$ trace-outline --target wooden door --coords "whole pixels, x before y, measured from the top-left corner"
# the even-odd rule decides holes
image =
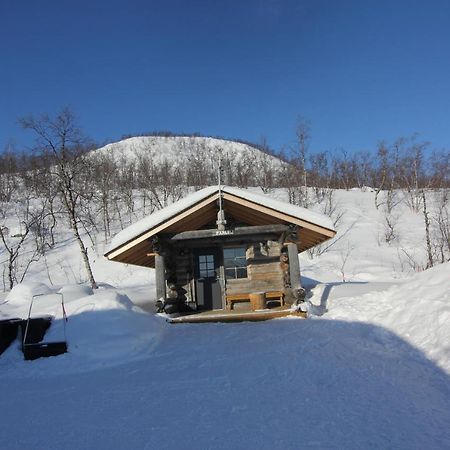
[[[194,252],[195,262],[195,277],[198,309],[206,310],[219,309],[223,309],[222,300],[222,294],[219,280],[220,266],[220,251],[216,248],[206,248],[204,249],[199,249]]]

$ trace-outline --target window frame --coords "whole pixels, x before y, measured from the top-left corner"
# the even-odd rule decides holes
[[[225,279],[228,283],[228,281],[241,280],[248,279],[248,263],[246,255],[247,249],[246,245],[235,246],[223,247],[223,259],[224,273]],[[243,255],[237,257],[236,253],[231,257],[226,257],[226,252],[231,250],[236,251],[236,250],[243,251]],[[232,260],[233,264],[228,264],[226,263]],[[229,275],[230,271],[233,271],[231,276]],[[239,272],[244,275],[245,276],[240,276]],[[241,264],[238,264],[240,260]],[[244,264],[241,263],[244,262]]]
[[[198,269],[200,278],[213,278],[217,276],[215,268],[215,255],[213,254],[198,255]]]

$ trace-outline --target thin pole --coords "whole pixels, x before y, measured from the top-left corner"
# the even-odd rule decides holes
[[[222,150],[219,146],[218,151],[218,181],[219,203],[219,211],[217,215],[217,219],[216,223],[219,231],[225,231],[226,222],[224,213],[223,208],[223,200],[222,195],[223,197],[222,186]]]
[[[222,167],[221,168],[222,162],[222,151],[219,147],[218,154],[218,177],[219,197],[219,209],[221,215],[222,213],[222,181],[221,177]]]

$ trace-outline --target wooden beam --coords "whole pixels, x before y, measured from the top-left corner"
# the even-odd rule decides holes
[[[301,288],[300,273],[300,269],[298,257],[298,251],[296,243],[288,243],[284,245],[286,245],[288,249],[289,263],[289,270],[291,286],[292,290],[296,290]]]
[[[289,223],[293,223],[305,228],[315,231],[330,238],[335,236],[336,232],[334,230],[330,230],[326,228],[298,218],[289,215],[259,204],[253,202],[236,196],[228,193],[224,193],[224,200],[236,203],[249,208],[255,210],[262,212],[268,215],[285,221]],[[226,204],[225,207],[226,210]]]
[[[188,315],[175,318],[171,318],[167,319],[168,322],[173,324],[182,323],[197,323],[220,322],[232,322],[255,321],[262,321],[282,317],[294,317],[305,318],[307,317],[307,313],[300,311],[293,311],[289,309],[271,309],[273,310],[268,310],[253,312],[217,311]]]
[[[155,255],[155,272],[156,288],[157,300],[164,300],[166,297],[166,293],[165,270],[165,263],[163,255]]]
[[[227,239],[233,236],[238,236],[236,237],[260,234],[261,235],[266,234],[274,234],[278,235],[289,229],[287,225],[278,224],[276,225],[250,226],[242,227],[237,227],[233,229],[222,231],[215,229],[197,230],[178,233],[168,238],[171,241],[179,241],[197,239],[208,239],[212,238]]]

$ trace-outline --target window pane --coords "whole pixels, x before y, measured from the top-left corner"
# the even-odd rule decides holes
[[[207,268],[207,264],[203,262],[202,261],[199,265],[200,270],[203,270]]]
[[[235,262],[235,266],[238,267],[246,267],[247,265],[247,263],[245,259],[236,259]]]
[[[213,255],[206,255],[206,261],[209,262],[213,262],[214,260],[214,259]]]
[[[225,259],[224,262],[224,266],[227,268],[234,267],[234,259]]]
[[[206,256],[202,255],[199,255],[199,262],[206,262]]]
[[[215,277],[216,275],[214,270],[212,269],[213,270],[208,270],[208,277]]]
[[[234,249],[229,248],[225,248],[224,251],[224,258],[226,259],[230,259],[234,258]]]
[[[227,279],[234,279],[235,277],[235,270],[233,269],[225,269],[225,275]]]
[[[224,248],[224,259],[225,275],[226,279],[247,278],[247,268],[246,251],[246,247],[235,247],[231,248]]]
[[[200,277],[207,277],[207,272],[208,274],[207,270],[200,270]]]

